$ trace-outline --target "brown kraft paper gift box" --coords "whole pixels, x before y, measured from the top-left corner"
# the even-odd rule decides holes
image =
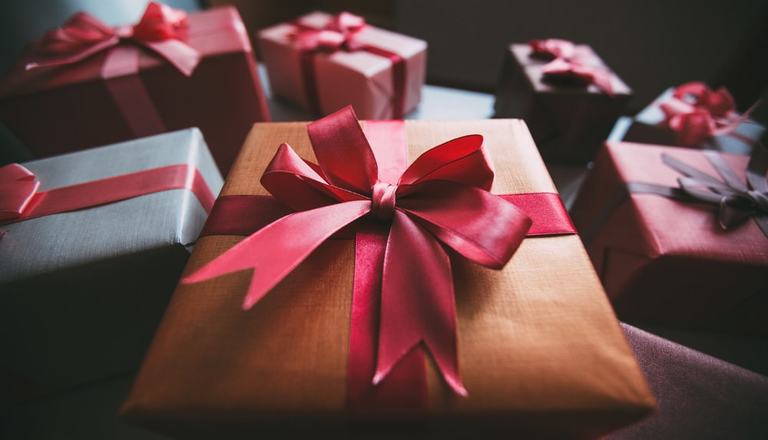
[[[496,95],[495,117],[505,117],[524,118],[544,160],[550,162],[581,164],[590,162],[610,132],[613,125],[632,97],[632,91],[617,75],[612,74],[613,95],[606,94],[594,85],[585,86],[565,84],[544,79],[542,70],[548,61],[530,56],[531,50],[528,44],[512,44],[507,49]],[[598,66],[605,67],[604,63],[588,45],[576,45],[577,50],[587,54]]]
[[[502,271],[490,271],[460,260],[455,263],[459,364],[470,397],[464,399],[451,394],[428,361],[428,409],[409,418],[383,417],[375,421],[355,419],[345,399],[350,330],[349,326],[355,257],[354,240],[328,240],[249,312],[242,312],[241,304],[249,279],[248,273],[238,273],[197,284],[179,286],[122,412],[129,420],[168,434],[194,436],[291,432],[340,434],[356,429],[455,435],[464,427],[486,434],[516,433],[595,436],[639,419],[653,408],[654,402],[577,235],[528,238]],[[481,133],[496,172],[492,193],[556,192],[524,123],[518,120],[443,122],[405,121],[411,161],[424,151],[444,141],[469,133]],[[280,142],[290,144],[302,158],[314,161],[304,123],[258,123],[253,128],[221,195],[267,195],[258,180]],[[200,238],[187,269],[188,274],[240,241],[243,237],[217,235]]]

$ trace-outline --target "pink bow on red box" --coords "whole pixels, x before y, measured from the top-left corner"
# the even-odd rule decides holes
[[[94,17],[84,12],[77,13],[62,26],[48,32],[35,48],[33,59],[26,65],[27,69],[58,66],[75,63],[98,53],[122,44],[135,44],[146,48],[165,59],[186,76],[190,76],[200,61],[200,54],[184,42],[187,28],[187,17],[185,12],[156,2],[150,2],[139,22],[133,26],[109,27]]]

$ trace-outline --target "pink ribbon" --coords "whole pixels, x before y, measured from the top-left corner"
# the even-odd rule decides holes
[[[158,192],[176,189],[187,189],[193,192],[207,212],[212,208],[214,197],[198,170],[185,164],[173,165],[145,170],[39,192],[40,183],[34,174],[20,164],[10,164],[0,168],[0,224],[14,223],[35,218],[99,206]]]
[[[406,167],[405,155],[397,152],[397,148],[371,147],[350,106],[307,126],[318,165],[302,160],[288,144],[282,144],[260,180],[276,201],[295,212],[284,215],[285,211],[273,213],[276,219],[182,280],[182,283],[196,283],[241,270],[253,270],[242,308],[250,309],[321,244],[358,219],[369,218],[376,225],[356,247],[366,263],[356,267],[350,357],[350,373],[362,377],[363,385],[378,385],[399,363],[410,362],[415,347],[423,343],[434,359],[442,377],[456,395],[468,395],[459,373],[456,339],[456,315],[451,265],[446,246],[470,261],[498,270],[506,264],[531,228],[532,219],[514,203],[489,192],[494,174],[483,152],[481,135],[463,136],[430,149]],[[539,227],[538,234],[573,234],[571,224],[551,213],[549,195],[520,199],[540,216],[550,221],[550,229]],[[224,204],[243,214],[271,211],[270,202],[249,196],[231,196]],[[386,147],[404,142],[401,121],[385,121],[370,128],[377,138],[390,139]],[[216,207],[209,223],[218,222],[218,227],[206,226],[206,233],[225,231],[232,233],[244,232],[235,218],[224,218]],[[376,297],[357,293],[374,291],[380,286],[381,298],[377,341],[371,307]],[[367,358],[365,347],[374,345],[376,356]],[[262,226],[245,217],[246,229]],[[369,359],[372,370],[370,377],[365,370]]]
[[[190,76],[200,61],[200,54],[184,42],[187,29],[187,13],[156,2],[150,2],[139,22],[133,26],[109,27],[94,17],[84,12],[78,13],[65,22],[63,26],[49,31],[37,45],[34,58],[27,64],[26,69],[58,66],[76,63],[95,54],[122,44],[135,44],[150,50],[170,63],[185,76]]]
[[[678,141],[685,146],[697,146],[711,137],[731,133],[744,121],[748,118],[754,106],[742,115],[737,114],[734,99],[726,88],[722,87],[713,91],[709,86],[702,82],[689,82],[677,87],[670,98],[660,104],[660,109],[666,114],[664,124],[677,135]]]
[[[570,81],[583,85],[593,84],[608,95],[613,95],[614,91],[612,80],[613,76],[611,71],[600,65],[590,56],[577,48],[575,44],[567,40],[557,39],[544,39],[542,40],[531,40],[529,44],[531,51],[531,56],[546,59],[551,61],[542,68],[543,75],[548,78]]]
[[[364,18],[347,12],[342,12],[333,17],[325,27],[319,29],[308,26],[300,21],[295,22],[296,30],[289,36],[301,52],[302,73],[309,103],[313,113],[321,114],[315,70],[315,56],[319,53],[331,53],[341,50],[353,52],[358,51],[363,51],[389,59],[392,63],[393,74],[392,78],[393,94],[392,101],[393,115],[392,119],[402,119],[404,115],[405,88],[407,78],[405,60],[397,53],[369,44],[360,42],[356,37],[367,25]]]

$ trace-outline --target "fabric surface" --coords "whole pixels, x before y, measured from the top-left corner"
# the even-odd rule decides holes
[[[656,414],[645,420],[608,436],[612,440],[647,439],[761,439],[768,437],[768,378],[661,338],[626,324],[621,324],[657,399],[658,407]]]

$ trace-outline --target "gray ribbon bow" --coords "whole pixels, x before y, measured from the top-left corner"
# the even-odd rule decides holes
[[[756,145],[746,170],[746,182],[741,181],[720,154],[710,151],[702,152],[722,179],[710,175],[665,153],[662,154],[662,162],[682,175],[678,180],[679,187],[676,188],[653,184],[632,182],[627,184],[627,188],[630,193],[650,193],[685,202],[694,202],[710,204],[718,207],[718,224],[725,230],[735,227],[752,218],[768,239],[768,180],[765,175],[768,170],[768,153],[762,146]]]

